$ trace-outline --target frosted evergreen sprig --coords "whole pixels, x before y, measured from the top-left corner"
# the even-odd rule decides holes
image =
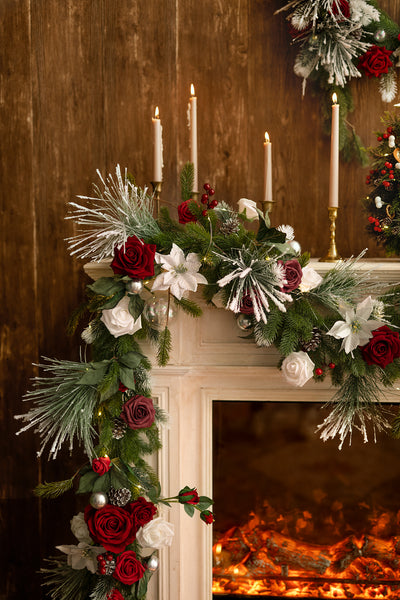
[[[292,296],[281,291],[283,285],[284,275],[276,259],[271,258],[267,260],[265,249],[259,252],[254,248],[234,249],[224,255],[214,251],[213,254],[223,262],[227,274],[218,281],[219,287],[229,286],[229,295],[226,307],[234,313],[240,312],[240,307],[243,297],[248,294],[253,302],[255,320],[266,323],[271,301],[277,306],[280,311],[287,311],[284,303],[292,301]]]
[[[78,226],[78,234],[67,239],[68,245],[71,255],[76,255],[81,258],[89,258],[96,261],[112,256],[115,247],[120,248],[130,236],[135,236],[141,239],[151,239],[160,233],[160,229],[153,215],[153,195],[149,195],[146,187],[142,189],[136,186],[130,181],[126,169],[123,177],[118,164],[116,170],[116,181],[111,174],[104,180],[100,172],[97,172],[104,189],[94,185],[96,197],[78,196],[80,199],[88,201],[88,205],[83,205],[73,202],[69,203],[73,209],[66,219],[72,219]]]
[[[90,573],[87,569],[76,570],[67,565],[66,558],[46,559],[47,568],[42,568],[41,572],[44,578],[44,585],[51,588],[50,596],[52,600],[86,600],[88,592],[95,580],[95,576]]]
[[[33,379],[35,388],[25,394],[24,401],[34,401],[35,406],[25,414],[16,416],[15,419],[20,419],[27,424],[17,432],[17,435],[32,428],[41,435],[41,445],[38,455],[41,456],[46,446],[52,441],[49,453],[50,458],[56,458],[57,454],[64,442],[69,441],[69,450],[72,451],[75,438],[83,446],[86,453],[90,458],[94,453],[93,439],[97,433],[92,424],[94,411],[98,400],[98,394],[96,386],[78,383],[86,372],[88,367],[87,363],[45,358],[46,363],[36,365],[52,375],[48,376],[38,376]]]
[[[353,430],[358,430],[364,438],[364,442],[368,442],[368,425],[371,429],[374,441],[378,432],[390,429],[390,425],[382,411],[382,407],[379,402],[379,398],[382,394],[382,390],[374,377],[349,375],[327,406],[333,405],[334,407],[330,413],[317,428],[323,442],[337,437],[340,441],[339,448],[341,450],[347,437],[351,445]]]

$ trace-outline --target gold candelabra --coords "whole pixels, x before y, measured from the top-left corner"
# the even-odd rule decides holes
[[[162,181],[158,182],[151,182],[152,188],[153,186],[153,191],[155,202],[155,207],[156,217],[158,218],[160,214],[160,199],[162,187]]]
[[[342,260],[340,255],[338,253],[336,246],[336,221],[337,217],[338,209],[337,207],[328,207],[330,226],[329,228],[330,232],[330,242],[329,249],[326,255],[320,258],[320,262],[337,262]]]
[[[199,193],[198,191],[197,191],[192,191],[191,194],[191,199],[196,201],[197,199],[198,201]]]
[[[270,213],[272,210],[274,203],[274,201],[263,201],[261,202],[262,210],[264,213],[266,212]]]

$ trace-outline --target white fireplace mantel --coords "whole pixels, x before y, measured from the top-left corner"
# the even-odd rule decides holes
[[[286,384],[276,366],[279,359],[279,353],[274,348],[258,348],[252,340],[244,339],[246,334],[237,327],[234,316],[226,310],[203,306],[203,316],[195,320],[181,312],[170,323],[173,345],[170,363],[164,368],[154,366],[151,376],[153,395],[170,416],[170,426],[162,430],[163,447],[158,456],[158,471],[164,496],[174,495],[185,485],[196,486],[201,495],[212,496],[212,403],[217,400],[327,402],[332,398],[333,391],[328,380],[322,383],[308,382],[303,388],[294,388]],[[176,504],[165,515],[175,526],[175,537],[171,548],[160,551],[160,567],[158,578],[153,584],[152,597],[162,600],[212,600],[212,528],[201,521],[197,512],[192,519]],[[362,261],[360,268],[368,271],[373,269],[381,282],[392,284],[400,282],[400,262],[387,260],[383,261]],[[91,263],[84,268],[93,279],[113,275],[107,264]],[[322,274],[332,268],[332,264],[312,261],[312,266]],[[146,348],[150,355],[152,349]]]

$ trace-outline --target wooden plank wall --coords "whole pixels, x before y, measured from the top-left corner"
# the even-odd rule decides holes
[[[159,105],[164,129],[164,199],[176,205],[179,201],[178,174],[189,157],[186,112],[190,82],[195,83],[198,100],[200,182],[210,181],[217,191],[217,198],[235,204],[242,195],[260,201],[262,193],[262,144],[264,131],[268,129],[273,143],[274,190],[277,203],[272,222],[292,224],[302,247],[317,256],[328,248],[327,203],[330,140],[322,135],[318,97],[301,97],[301,82],[292,72],[294,54],[283,18],[272,13],[281,5],[279,0],[64,0],[3,0],[0,4],[0,91],[1,291],[1,391],[0,406],[1,446],[0,523],[2,576],[0,580],[0,600],[42,597],[36,572],[42,557],[53,553],[55,544],[74,542],[69,531],[69,520],[79,507],[73,494],[55,502],[39,503],[30,493],[37,481],[67,478],[82,459],[78,452],[71,458],[65,452],[56,463],[36,458],[38,440],[32,432],[15,437],[18,426],[12,416],[25,411],[21,399],[41,355],[78,359],[78,340],[64,336],[65,321],[82,296],[85,281],[80,263],[67,255],[64,239],[74,231],[72,223],[64,220],[67,202],[79,194],[89,194],[98,169],[112,172],[118,162],[135,174],[141,186],[151,181],[152,162],[151,119],[155,105]],[[370,257],[380,253],[366,236],[359,200],[365,193],[365,171],[355,164],[341,166],[341,209],[338,224],[338,248],[345,257],[370,246]],[[367,145],[374,143],[373,131],[379,127],[379,117],[387,107],[379,99],[376,82],[362,80],[353,85],[356,110],[351,119]],[[400,21],[400,2],[381,0],[380,5],[394,18]]]

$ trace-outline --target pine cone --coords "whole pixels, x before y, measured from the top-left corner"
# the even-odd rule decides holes
[[[113,438],[118,440],[123,438],[125,434],[126,428],[127,430],[127,425],[122,419],[116,418],[114,421],[114,426],[112,432],[112,436]]]
[[[131,497],[131,493],[129,489],[125,488],[121,488],[117,489],[111,488],[108,493],[108,499],[110,504],[120,507],[124,506],[130,501]]]
[[[306,342],[302,341],[301,346],[302,350],[306,352],[312,351],[316,350],[319,346],[321,342],[322,337],[322,333],[320,329],[315,327],[314,327],[312,331],[312,337],[310,340]]]
[[[239,222],[236,217],[231,217],[221,224],[219,232],[223,235],[226,236],[237,233],[239,229]]]

